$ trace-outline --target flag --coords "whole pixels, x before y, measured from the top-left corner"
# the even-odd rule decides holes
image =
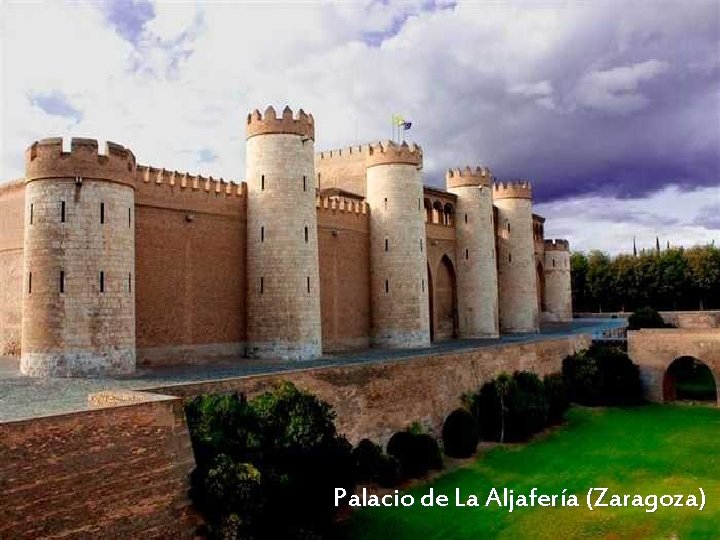
[[[412,123],[413,122],[403,122],[402,126],[404,130],[407,130],[411,129]]]
[[[402,115],[398,114],[393,114],[392,118],[392,122],[394,126],[402,126],[405,122],[405,121]]]

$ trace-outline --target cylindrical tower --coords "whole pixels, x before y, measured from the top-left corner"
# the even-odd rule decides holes
[[[458,262],[457,275],[459,293],[458,298],[459,337],[497,337],[499,333],[497,269],[493,217],[493,201],[492,178],[490,171],[485,167],[473,169],[467,166],[464,170],[456,169],[446,172],[446,189],[457,196],[456,219],[456,258]]]
[[[537,332],[539,328],[539,313],[537,299],[537,276],[535,266],[532,211],[532,190],[529,182],[510,182],[508,183],[495,183],[493,191],[494,205],[498,208],[497,243],[500,330],[504,332]]]
[[[133,372],[135,368],[135,322],[134,283],[135,259],[134,176],[136,162],[132,151],[108,141],[104,155],[99,155],[97,140],[72,138],[70,153],[63,152],[61,137],[35,142],[26,152],[26,180],[21,373],[35,376],[100,376]]]
[[[373,343],[377,346],[396,348],[408,348],[428,346],[430,342],[428,290],[422,177],[422,151],[419,146],[387,142],[370,146],[367,161],[367,200],[370,206],[372,323]]]
[[[562,239],[545,240],[544,265],[545,311],[543,315],[554,321],[565,322],[572,321],[572,308],[571,275],[569,241]]]
[[[246,178],[248,193],[247,245],[248,285],[248,356],[260,358],[309,359],[321,356],[321,325],[314,155],[314,120],[300,109],[297,119],[287,106],[279,119],[271,106],[262,115],[256,110],[247,117],[247,135]]]

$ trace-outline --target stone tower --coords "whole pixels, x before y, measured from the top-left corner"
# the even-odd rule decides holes
[[[134,189],[135,157],[131,151],[113,143],[107,143],[104,155],[99,155],[97,140],[72,138],[70,153],[63,152],[61,137],[34,142],[26,152],[26,179],[21,372],[28,375],[65,377],[110,375],[133,372],[135,367],[135,337],[134,266],[135,250]]]
[[[566,239],[544,240],[544,271],[545,303],[544,314],[553,321],[568,322],[572,320],[571,270],[569,244]]]
[[[367,191],[367,200],[370,206],[372,334],[373,344],[383,347],[402,348],[422,347],[430,344],[429,307],[425,236],[422,175],[422,149],[418,146],[398,145],[390,141],[370,146],[366,163]]]
[[[247,248],[248,356],[262,358],[309,359],[321,356],[321,325],[314,155],[314,120],[300,109],[296,119],[287,106],[279,119],[271,106],[262,115],[256,110],[247,117],[247,135],[246,178],[248,193],[247,228]]]
[[[535,266],[532,213],[532,190],[529,182],[511,182],[507,183],[495,183],[493,191],[493,201],[498,210],[498,221],[497,225],[498,247],[497,251],[498,265],[500,330],[504,332],[537,332],[539,328],[539,318],[537,298],[537,276]]]
[[[458,299],[459,337],[497,337],[499,333],[497,271],[495,237],[493,218],[493,193],[491,172],[486,168],[478,167],[474,170],[467,166],[464,170],[456,169],[446,172],[446,189],[457,196],[456,217],[456,258],[458,262],[457,275],[459,295]]]

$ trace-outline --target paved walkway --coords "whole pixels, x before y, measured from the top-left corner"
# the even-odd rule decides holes
[[[90,393],[111,389],[133,389],[138,390],[180,383],[237,377],[314,367],[402,360],[414,356],[480,348],[505,344],[533,342],[551,338],[584,333],[599,337],[603,331],[625,325],[627,321],[620,319],[576,319],[573,323],[549,325],[537,334],[504,335],[500,338],[491,340],[469,339],[447,341],[422,349],[394,350],[372,349],[364,351],[327,355],[318,360],[306,361],[262,361],[241,359],[233,363],[206,365],[189,365],[161,368],[141,368],[132,376],[110,379],[52,379],[32,378],[19,375],[18,360],[0,356],[0,422],[87,409],[87,397]]]

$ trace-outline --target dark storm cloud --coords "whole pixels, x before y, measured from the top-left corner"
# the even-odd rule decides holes
[[[508,83],[507,77],[485,67],[498,64],[491,38],[476,41],[476,64],[460,66],[450,52],[434,53],[434,96],[427,96],[416,125],[426,122],[433,127],[422,132],[427,156],[433,156],[426,164],[426,180],[440,186],[446,166],[462,165],[476,156],[502,177],[532,179],[538,202],[593,193],[621,197],[640,197],[672,184],[687,188],[720,184],[720,59],[720,2],[692,2],[582,3],[578,9],[570,30],[562,28],[563,35],[551,49],[519,67],[522,73],[515,76],[516,83]],[[469,47],[468,36],[459,35],[457,40]],[[442,111],[442,123],[437,121],[437,111]],[[433,111],[433,116],[422,117],[424,111]],[[449,41],[450,51],[459,44]],[[453,103],[443,103],[443,98],[451,98]]]

